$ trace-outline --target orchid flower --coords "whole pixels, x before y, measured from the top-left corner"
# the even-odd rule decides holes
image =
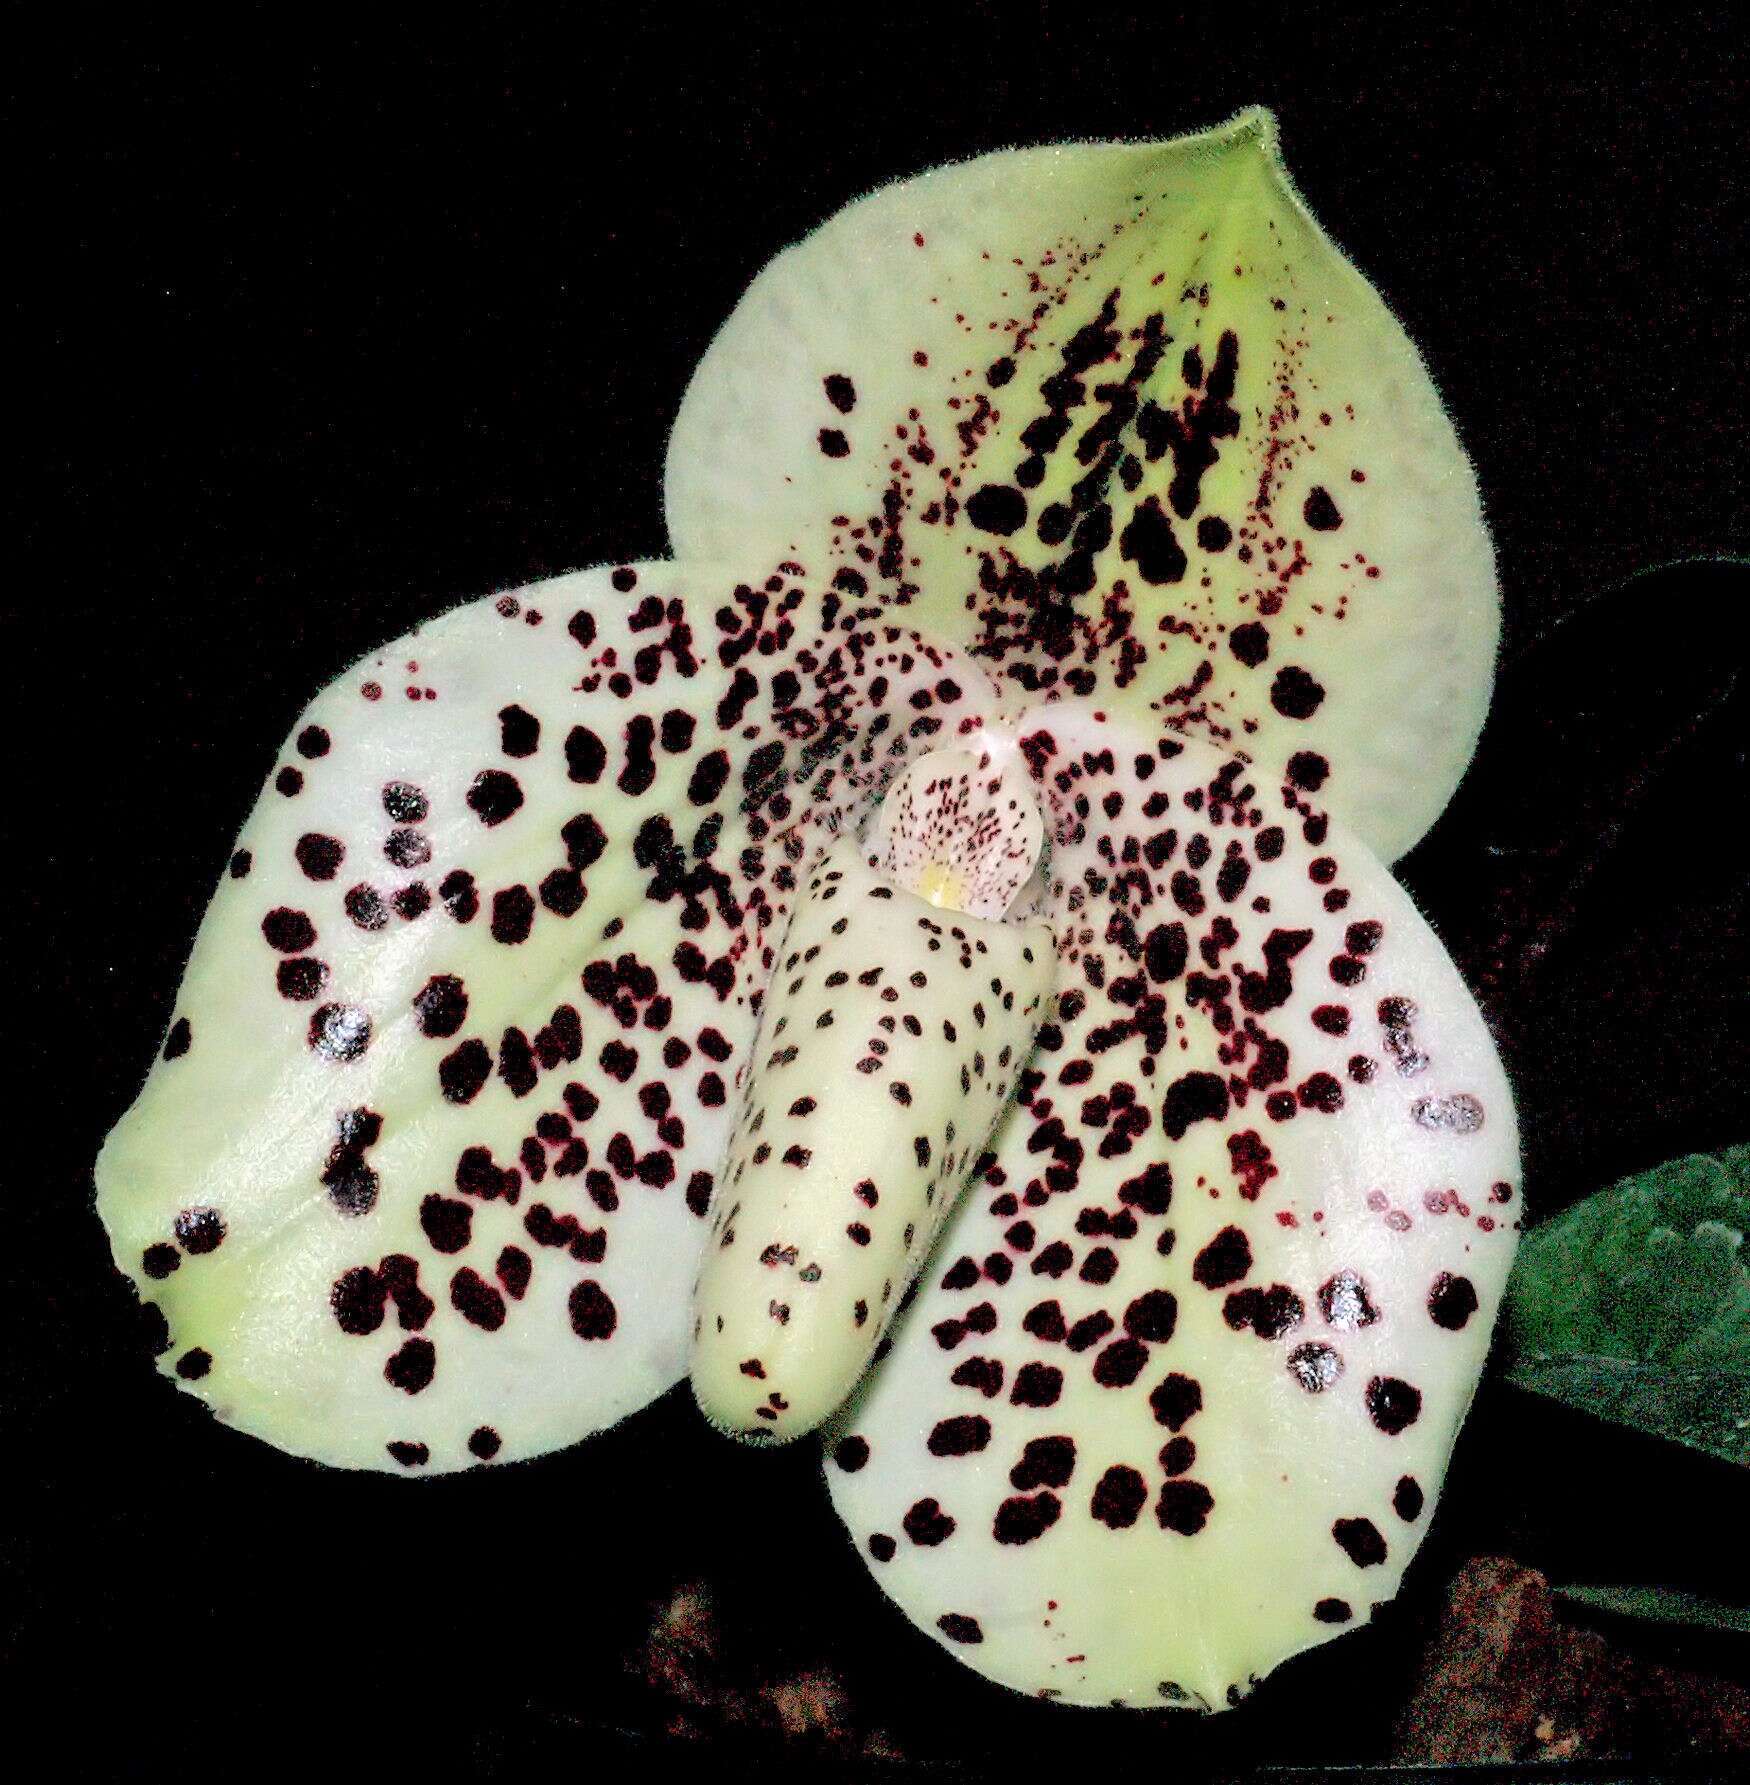
[[[960,1661],[1014,1688],[1078,1703],[1223,1708],[1282,1660],[1368,1617],[1415,1553],[1482,1363],[1516,1242],[1513,1102],[1483,1021],[1453,966],[1386,866],[1433,823],[1468,762],[1489,696],[1499,616],[1491,552],[1470,470],[1415,348],[1297,198],[1264,111],[1179,141],[1005,151],[899,183],[852,204],[760,274],[699,366],[670,441],[665,495],[676,560],[582,571],[454,609],[351,668],[312,702],[276,760],[202,925],[158,1062],[98,1162],[99,1207],[119,1264],[158,1313],[163,1368],[237,1428],[324,1464],[424,1474],[538,1456],[612,1426],[688,1375],[706,1417],[751,1444],[822,1433],[830,1495],[881,1589]]]

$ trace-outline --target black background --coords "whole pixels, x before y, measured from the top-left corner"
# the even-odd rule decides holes
[[[1661,1579],[1723,1592],[1742,1542],[1740,1478],[1488,1388],[1467,1431],[1435,1532],[1401,1599],[1369,1628],[1290,1666],[1238,1713],[1206,1723],[1039,1708],[975,1681],[881,1601],[829,1514],[809,1456],[731,1452],[673,1396],[620,1431],[541,1464],[419,1484],[317,1471],[218,1428],[150,1371],[89,1204],[89,1164],[161,1035],[193,929],[277,743],[304,700],[351,659],[447,602],[601,560],[661,554],[660,455],[691,366],[767,257],[861,190],[943,160],[1021,141],[1175,134],[1269,102],[1305,197],[1422,345],[1478,469],[1499,552],[1507,621],[1502,689],[1471,781],[1404,873],[1483,995],[1521,1091],[1534,1213],[1662,1157],[1749,1133],[1741,1020],[1745,570],[1675,560],[1747,553],[1744,57],[1725,7],[1611,20],[1597,8],[1520,8],[1517,21],[1405,9],[1187,12],[1052,5],[627,14],[563,29],[480,21],[422,41],[249,12],[126,42],[76,22],[14,63],[16,515],[10,595],[12,984],[6,1306],[22,1334],[7,1370],[6,1656],[14,1740],[49,1740],[72,1775],[235,1776],[304,1758],[346,1771],[389,1760],[425,1776],[656,1763],[663,1711],[621,1666],[651,1606],[685,1580],[709,1579],[751,1673],[828,1660],[928,1778],[1083,1765],[1206,1767],[1380,1760],[1455,1560],[1502,1547],[1567,1578]],[[744,1732],[711,1762],[784,1768],[780,1743]]]

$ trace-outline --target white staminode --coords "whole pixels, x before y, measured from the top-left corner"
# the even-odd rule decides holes
[[[886,876],[931,905],[986,919],[1001,919],[1009,912],[1037,864],[1043,845],[1043,825],[1022,766],[1012,760],[1014,748],[981,738],[968,746],[930,752],[913,762],[888,790],[876,821],[871,860]]]

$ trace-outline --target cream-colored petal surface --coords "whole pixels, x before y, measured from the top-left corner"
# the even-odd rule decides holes
[[[692,1283],[761,994],[799,875],[913,753],[980,712],[981,674],[834,595],[810,595],[794,569],[747,582],[714,570],[657,564],[584,572],[453,610],[353,667],[313,702],[286,743],[202,925],[162,1056],[100,1157],[97,1202],[119,1263],[168,1321],[162,1366],[230,1423],[298,1454],[345,1466],[435,1471],[540,1454],[608,1425],[668,1388],[684,1372]]]
[[[1419,355],[1379,297],[1322,231],[1289,182],[1269,114],[1252,110],[1217,130],[1171,142],[1070,144],[1002,152],[905,180],[852,203],[760,273],[699,366],[670,441],[665,498],[676,551],[704,557],[749,547],[832,552],[849,577],[985,659],[1020,691],[1090,693],[1281,770],[1287,763],[1386,860],[1407,850],[1442,810],[1474,747],[1491,686],[1499,617],[1493,560],[1472,474]]]
[[[834,1500],[879,1585],[961,1661],[1005,1685],[1078,1703],[1223,1708],[1284,1659],[1359,1622],[1393,1593],[1427,1526],[1454,1438],[1475,1387],[1516,1244],[1519,1163],[1512,1097],[1479,1012],[1437,939],[1375,857],[1289,785],[1070,701],[1034,710],[1016,728],[1054,824],[1050,919],[1059,937],[1058,1002],[985,1170],[952,1218],[882,1361],[840,1420],[827,1471]]]

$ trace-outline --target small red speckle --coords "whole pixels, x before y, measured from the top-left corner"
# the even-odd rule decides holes
[[[914,233],[913,240],[915,246],[922,248],[925,244],[925,239],[922,233]]]

